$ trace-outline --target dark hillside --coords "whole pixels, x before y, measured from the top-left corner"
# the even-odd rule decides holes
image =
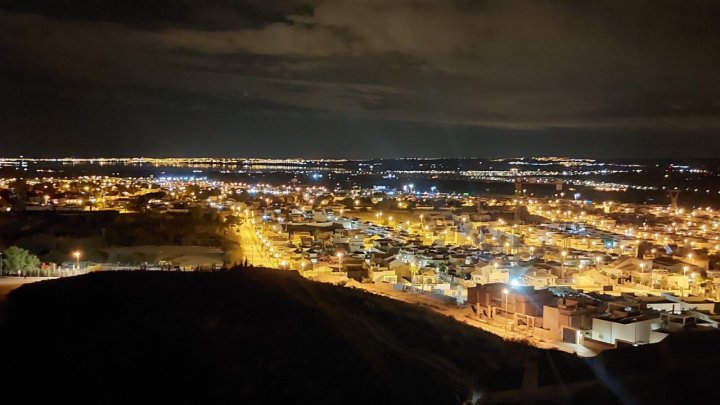
[[[526,364],[537,364],[541,388],[558,393],[549,397],[558,402],[600,393],[606,404],[614,402],[615,391],[605,391],[606,381],[594,379],[602,360],[589,361],[509,342],[413,306],[345,288],[306,281],[290,271],[240,270],[214,273],[99,273],[24,286],[13,292],[4,305],[0,336],[4,396],[19,393],[27,404],[49,399],[55,403],[277,403],[337,404],[344,403],[388,403],[457,404],[473,396],[493,399],[491,392],[506,392],[494,398],[512,402],[528,396],[519,392]],[[608,357],[607,370],[624,375],[640,369],[638,363],[617,364],[616,352]],[[630,358],[645,361],[647,350],[661,350],[658,344]],[[571,387],[566,392],[559,382]],[[622,383],[615,375],[613,384]]]

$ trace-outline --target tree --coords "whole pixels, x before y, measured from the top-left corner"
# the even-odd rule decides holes
[[[347,209],[352,209],[355,207],[353,199],[348,197],[349,198],[345,198],[339,202],[341,204]]]
[[[16,273],[24,272],[26,274],[39,268],[40,262],[39,258],[26,250],[15,246],[7,248],[3,253],[3,267],[7,272]]]
[[[375,204],[375,208],[376,210],[385,211],[395,208],[396,208],[396,204],[395,200],[387,198],[383,198],[383,199],[379,201]]]

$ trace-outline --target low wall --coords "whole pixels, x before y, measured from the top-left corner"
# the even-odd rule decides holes
[[[609,349],[614,349],[615,347],[614,345],[599,341],[589,338],[585,337],[583,341],[583,346],[584,346],[590,349],[598,351],[601,351]]]

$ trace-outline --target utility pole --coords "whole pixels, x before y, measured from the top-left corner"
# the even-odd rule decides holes
[[[507,318],[508,314],[508,297],[509,291],[506,287],[502,292],[503,292],[505,301],[505,312],[504,316],[505,324],[505,332],[507,335],[508,331],[509,321]]]

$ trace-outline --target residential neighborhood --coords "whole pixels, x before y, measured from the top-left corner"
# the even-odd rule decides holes
[[[578,198],[535,198],[518,187],[514,196],[484,196],[416,190],[411,183],[395,189],[382,186],[345,188],[305,184],[295,180],[283,185],[226,182],[197,177],[134,178],[93,176],[69,179],[42,178],[23,180],[4,180],[0,185],[0,201],[11,215],[48,211],[61,216],[113,215],[158,218],[192,218],[202,230],[206,220],[214,224],[213,237],[226,242],[191,246],[206,237],[183,235],[169,238],[185,246],[102,247],[92,257],[80,248],[59,253],[61,260],[44,262],[26,275],[67,276],[93,271],[134,269],[157,270],[211,270],[240,264],[294,271],[309,279],[363,289],[390,297],[437,307],[460,320],[507,337],[588,355],[616,346],[656,343],[671,333],[717,327],[720,316],[716,303],[720,297],[720,213],[709,207],[686,209],[675,206],[591,201]]]
[[[718,214],[708,209],[670,211],[668,207],[638,207],[637,216],[630,224],[616,218],[636,208],[631,205],[595,204],[571,200],[541,200],[518,197],[504,199],[459,198],[459,207],[408,211],[396,208],[381,211],[373,208],[339,203],[350,198],[360,202],[363,190],[350,195],[324,196],[318,203],[307,193],[275,200],[263,206],[243,205],[244,223],[237,232],[243,236],[243,245],[255,244],[260,257],[248,257],[250,263],[299,271],[304,277],[362,288],[391,296],[416,294],[461,309],[467,319],[497,327],[498,334],[545,343],[557,342],[560,348],[593,353],[624,345],[657,343],[672,332],[717,328],[720,317],[717,305],[720,281],[717,274]],[[391,200],[397,208],[419,197],[402,193]]]

